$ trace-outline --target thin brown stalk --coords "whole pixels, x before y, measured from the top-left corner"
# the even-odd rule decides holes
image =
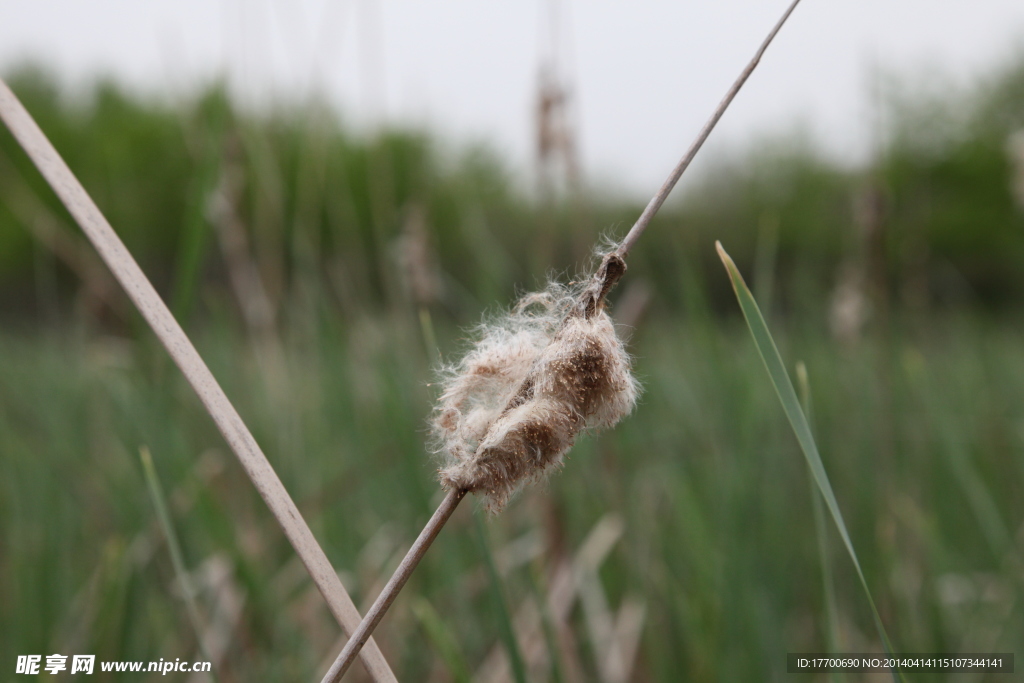
[[[670,175],[649,203],[617,249],[619,256],[624,258],[647,227],[710,134],[737,94],[758,64],[767,48],[800,1],[794,0],[787,9],[762,43],[752,59],[738,77]]]
[[[80,226],[194,389],[295,549],[343,630],[353,634],[359,625],[360,615],[334,569],[261,449],[189,339],[109,223],[28,112],[4,82],[0,79],[0,117]],[[376,682],[397,681],[375,643],[370,641],[361,658]]]
[[[587,289],[580,303],[581,311],[588,315],[594,308],[602,305],[605,296],[625,271],[625,257],[662,205],[713,129],[760,61],[765,51],[800,1],[793,0],[729,90],[687,151],[623,240],[613,252],[607,256],[594,277],[595,286]],[[357,631],[363,638],[368,637],[404,585],[410,574],[466,492],[451,490],[424,529],[419,538],[361,623]],[[362,645],[353,635],[321,683],[336,683],[344,674]]]
[[[374,603],[350,638],[334,663],[323,678],[321,683],[333,683],[341,678],[348,669],[393,601],[404,586],[413,571],[467,492],[463,490],[451,490],[447,494]]]

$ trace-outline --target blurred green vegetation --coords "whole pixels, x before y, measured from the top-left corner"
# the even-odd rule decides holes
[[[599,625],[622,615],[622,643],[641,604],[644,616],[632,680],[783,680],[786,652],[825,650],[825,612],[806,468],[711,247],[720,238],[752,281],[788,362],[807,362],[821,453],[886,627],[900,652],[1007,651],[1024,641],[1021,574],[1024,537],[1024,322],[1024,212],[1015,201],[1011,134],[1024,126],[1024,61],[943,102],[893,99],[884,145],[867,168],[846,168],[799,139],[780,139],[724,160],[660,215],[632,256],[612,313],[634,327],[630,342],[646,392],[635,414],[611,432],[582,439],[560,473],[489,522],[493,554],[511,610],[517,614],[552,586],[560,564],[603,538],[611,547],[567,613],[568,636],[537,627],[534,635],[558,656],[531,668],[532,680],[600,680],[608,642]],[[440,498],[424,444],[438,350],[447,359],[464,347],[464,329],[551,274],[584,269],[599,234],[623,234],[642,204],[608,191],[546,205],[530,199],[513,171],[484,146],[456,148],[421,130],[352,134],[317,101],[258,113],[239,110],[218,84],[185,103],[142,99],[104,82],[80,98],[69,97],[44,70],[25,68],[9,76],[12,85],[174,309],[277,470],[350,590],[364,609]],[[0,133],[0,652],[3,667],[23,653],[95,653],[100,660],[198,659],[197,646],[139,462],[139,448],[150,448],[205,614],[224,639],[220,681],[313,679],[339,634],[322,601],[202,407],[104,271],[67,215],[5,130]],[[503,646],[486,566],[469,508],[458,511],[376,634],[400,680],[464,680]],[[833,533],[829,554],[836,582],[840,645],[846,651],[879,650],[853,568]]]
[[[223,86],[214,84],[189,101],[174,104],[136,97],[105,81],[78,98],[65,95],[46,72],[26,66],[8,79],[179,315],[219,313],[227,278],[223,254],[212,234],[211,204],[226,173],[237,180],[230,200],[273,303],[278,306],[304,286],[330,291],[341,314],[352,316],[403,303],[400,239],[412,213],[422,214],[438,284],[439,313],[461,324],[495,301],[507,301],[517,286],[533,287],[551,272],[570,272],[587,264],[596,234],[622,235],[643,205],[612,192],[595,192],[551,206],[530,200],[513,171],[484,146],[459,147],[441,142],[425,131],[387,130],[369,136],[350,133],[326,106],[316,101],[261,113],[243,112],[232,104]],[[719,306],[730,304],[709,244],[718,239],[731,246],[741,267],[755,261],[759,237],[774,240],[777,265],[774,273],[780,305],[799,305],[804,294],[831,290],[844,263],[859,261],[890,302],[1014,308],[1024,297],[1024,201],[1023,158],[1014,160],[1011,135],[1024,129],[1024,59],[975,88],[940,101],[911,99],[896,82],[887,100],[885,141],[867,168],[849,168],[825,156],[807,138],[782,136],[715,162],[705,178],[690,181],[690,193],[664,209],[631,260],[670,310],[682,308],[684,285],[712,282],[712,301]],[[64,240],[82,241],[67,215],[6,131],[0,132],[0,312],[39,310],[47,296],[65,302],[81,285],[62,262],[40,252],[25,226],[41,207],[51,213]],[[52,281],[53,293],[41,293],[39,280]]]

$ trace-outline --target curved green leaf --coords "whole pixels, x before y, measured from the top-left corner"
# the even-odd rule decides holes
[[[735,293],[759,354],[762,359],[803,452],[814,479],[824,499],[855,568],[871,609],[877,630],[887,654],[892,655],[892,648],[869,588],[824,467],[806,417],[776,345],[753,296],[730,256],[726,253],[720,242],[716,242],[716,249],[728,273]],[[893,679],[897,680],[896,672],[892,671]]]

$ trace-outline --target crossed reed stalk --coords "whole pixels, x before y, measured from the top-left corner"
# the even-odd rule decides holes
[[[13,92],[0,79],[0,117],[86,235],[197,394],[295,550],[343,631],[350,636],[345,646],[323,679],[323,683],[336,683],[359,656],[375,683],[389,683],[398,681],[372,638],[372,633],[432,543],[469,490],[464,488],[451,488],[366,615],[362,618],[325,554],[262,450],[173,315],[87,192]],[[765,51],[800,1],[793,0],[729,90],[681,159],[622,241],[607,255],[583,292],[577,308],[582,311],[603,308],[605,296],[625,272],[625,259],[761,59]]]

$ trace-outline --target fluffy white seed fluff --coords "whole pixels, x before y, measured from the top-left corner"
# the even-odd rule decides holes
[[[586,315],[579,306],[582,293],[553,283],[543,292],[525,295],[507,315],[481,325],[474,347],[458,364],[446,369],[432,427],[445,462],[439,473],[442,485],[450,489],[467,489],[484,496],[488,509],[498,512],[522,484],[533,481],[562,464],[563,457],[583,429],[610,427],[633,409],[639,388],[631,373],[630,361],[608,315],[598,306]]]

